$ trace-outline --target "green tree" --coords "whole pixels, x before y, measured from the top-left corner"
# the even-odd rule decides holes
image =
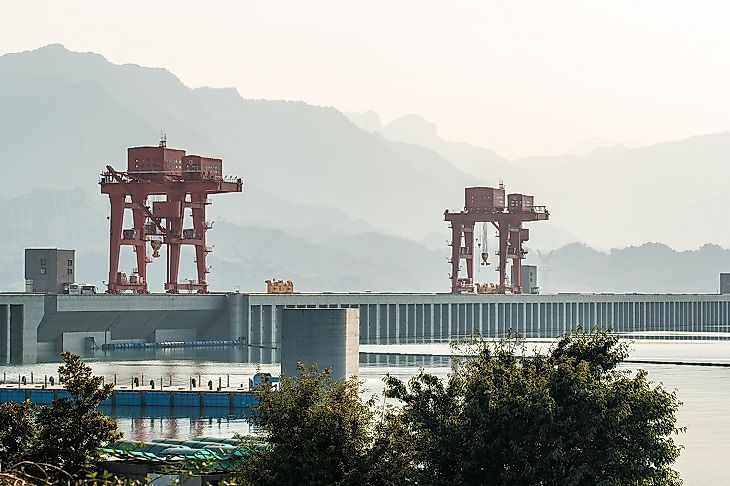
[[[415,446],[413,481],[419,484],[446,485],[506,484],[547,485],[681,484],[678,475],[671,467],[681,451],[673,439],[677,432],[675,415],[680,403],[675,394],[650,383],[644,370],[634,373],[616,368],[627,357],[627,345],[620,343],[615,335],[600,331],[592,333],[579,330],[563,337],[545,354],[538,352],[528,356],[513,338],[499,343],[477,340],[471,343],[469,357],[458,363],[446,382],[423,371],[407,384],[393,377],[386,377],[386,396],[401,401],[400,419],[409,432],[402,438]]]
[[[93,472],[100,459],[98,449],[104,444],[121,436],[117,429],[116,422],[96,409],[100,403],[111,395],[113,384],[104,385],[101,377],[93,376],[91,368],[76,355],[65,351],[61,356],[64,363],[59,369],[60,378],[71,398],[57,398],[48,406],[36,406],[27,401],[21,404],[9,403],[0,405],[0,462],[6,467],[26,461],[37,464],[47,464],[53,466],[44,470],[53,478],[64,481],[69,477],[82,478]],[[35,471],[41,466],[33,466]]]
[[[300,364],[298,377],[282,377],[278,391],[267,384],[256,390],[258,404],[254,407],[252,422],[263,430],[266,447],[251,447],[252,455],[244,462],[237,479],[242,485],[335,485],[362,484],[364,467],[368,462],[366,457],[372,440],[373,401],[363,403],[360,397],[360,383],[354,378],[346,380],[332,380],[330,368],[319,372],[315,366],[306,368]]]
[[[0,471],[26,459],[31,452],[30,448],[35,442],[37,434],[34,418],[37,409],[29,400],[22,403],[9,402],[0,404]]]
[[[411,439],[409,429],[398,410],[389,405],[387,405],[376,411],[376,417],[372,431],[372,441],[364,456],[364,463],[361,468],[362,473],[355,484],[385,486],[406,486],[412,484],[429,484],[418,481],[422,472],[418,467],[418,452]]]
[[[101,402],[112,395],[113,384],[103,384],[103,378],[92,374],[91,368],[81,360],[79,356],[69,352],[65,352],[60,355],[65,364],[59,368],[59,376],[71,398],[57,398],[50,406],[40,407],[36,417],[38,436],[34,459],[40,462],[50,462],[67,471],[74,473],[93,470],[100,459],[98,449],[108,442],[121,437],[115,421],[96,409]]]

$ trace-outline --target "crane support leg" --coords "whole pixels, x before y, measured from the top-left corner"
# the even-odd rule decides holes
[[[474,253],[474,223],[472,222],[465,225],[464,230],[464,244],[466,251],[464,256],[466,261],[467,276],[471,284],[474,280],[474,261],[473,257]]]
[[[192,213],[193,224],[195,235],[195,239],[199,240],[195,245],[197,274],[198,282],[203,287],[198,290],[198,293],[207,293],[207,280],[206,275],[208,271],[206,264],[206,259],[208,250],[206,246],[206,233],[205,210],[207,196],[203,193],[195,193],[191,195],[191,200],[193,204]]]
[[[460,222],[452,221],[452,238],[451,243],[452,251],[451,260],[452,270],[451,274],[452,288],[452,293],[459,293],[459,278],[460,256],[460,251],[462,239],[462,230],[463,226]]]
[[[504,221],[500,221],[498,224],[499,228],[499,262],[498,266],[499,278],[499,284],[498,289],[500,293],[505,293],[506,287],[506,270],[507,258],[508,236],[508,223]]]
[[[135,195],[132,199],[133,206],[132,211],[136,242],[134,246],[136,254],[137,270],[140,280],[143,285],[138,291],[138,293],[148,293],[147,279],[147,275],[146,271],[147,267],[146,241],[144,238],[144,232],[145,214],[144,207],[147,198],[143,195]]]
[[[121,244],[123,218],[125,202],[125,196],[122,194],[110,194],[110,202],[111,206],[110,217],[110,243],[108,289],[110,293],[117,293],[117,286],[116,286]]]
[[[177,217],[169,218],[167,223],[170,236],[168,238],[168,264],[167,281],[165,288],[168,293],[179,293],[178,285],[181,245],[180,241],[182,230],[182,218],[184,211],[182,204],[183,202],[183,196],[179,194],[175,194],[170,196],[169,200],[175,203],[179,203],[181,212]]]

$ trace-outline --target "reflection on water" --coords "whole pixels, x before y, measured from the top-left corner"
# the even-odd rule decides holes
[[[687,426],[687,431],[678,440],[685,447],[677,465],[687,485],[730,483],[724,462],[730,450],[730,409],[726,406],[730,398],[730,368],[647,364],[630,364],[629,368],[647,369],[651,380],[677,392],[683,404],[678,414],[678,426]],[[245,353],[240,349],[206,349],[184,350],[175,349],[147,351],[116,351],[105,354],[97,353],[87,358],[95,373],[102,375],[107,380],[127,384],[135,377],[187,387],[190,378],[202,379],[202,383],[230,380],[231,385],[245,383],[258,369],[279,374],[280,367],[272,358],[273,352],[256,353],[255,359],[267,354],[269,361],[251,359],[251,353]],[[231,416],[224,410],[219,411],[205,410],[202,417],[199,409],[177,410],[147,408],[140,413],[140,408],[103,410],[115,417],[126,437],[136,440],[147,440],[163,437],[186,438],[197,436],[232,437],[235,433],[248,434],[254,432],[244,415]],[[373,345],[361,346],[360,373],[368,397],[382,392],[384,375],[388,373],[406,380],[418,372],[419,367],[445,378],[449,372],[451,348],[444,344],[394,345]],[[726,341],[658,341],[640,340],[632,343],[631,359],[640,360],[730,363],[730,344]],[[58,362],[0,367],[7,380],[16,381],[19,375],[29,376],[32,371],[35,381],[42,381],[44,376],[57,375]],[[526,343],[528,351],[535,348],[546,349],[550,344],[547,340]]]
[[[193,437],[231,437],[236,434],[246,435],[256,433],[246,419],[245,415],[229,415],[226,410],[220,410],[212,409],[206,410],[204,416],[200,416],[200,410],[196,408],[186,410],[182,409],[171,410],[167,408],[159,408],[147,407],[140,417],[140,408],[134,408],[127,410],[123,410],[119,407],[103,407],[102,411],[116,419],[120,430],[124,433],[125,438],[145,442],[159,438],[176,438],[187,439]]]

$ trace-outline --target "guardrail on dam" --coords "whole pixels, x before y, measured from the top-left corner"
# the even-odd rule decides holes
[[[278,361],[281,314],[284,308],[360,308],[360,343],[386,343],[457,339],[477,331],[483,335],[503,335],[511,330],[526,337],[555,337],[579,325],[609,327],[620,333],[655,332],[727,332],[730,322],[730,294],[567,294],[545,295],[487,295],[376,293],[219,294],[193,295],[150,294],[146,295],[56,295],[1,293],[0,298],[0,363],[34,363],[40,350],[60,351],[65,348],[76,352],[90,340],[97,346],[117,342],[210,339],[242,339],[251,346],[250,357],[253,361]]]

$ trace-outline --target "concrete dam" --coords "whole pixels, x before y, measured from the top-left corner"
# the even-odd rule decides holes
[[[250,348],[251,360],[279,361],[283,309],[359,308],[360,343],[401,343],[456,340],[477,332],[484,336],[505,336],[509,331],[528,338],[552,338],[578,326],[610,328],[622,334],[655,333],[698,333],[720,336],[730,327],[730,294],[567,294],[543,295],[424,293],[366,293],[304,293],[282,294],[256,293],[168,294],[106,294],[84,295],[15,293],[0,293],[0,363],[35,363],[40,352],[79,351],[90,345],[100,348],[104,344],[127,342],[152,342],[206,339],[238,339]]]
[[[205,238],[213,224],[205,218],[210,195],[242,192],[243,180],[223,175],[222,159],[169,148],[163,135],[158,146],[128,147],[126,172],[107,165],[100,178],[101,193],[109,196],[109,272],[106,293],[98,294],[94,285],[77,283],[75,250],[48,248],[26,249],[25,269],[26,293],[0,293],[0,363],[29,363],[64,350],[79,352],[90,349],[125,347],[149,348],[148,343],[196,343],[219,340],[235,341],[250,361],[266,362],[281,361],[282,326],[286,315],[302,314],[285,309],[357,309],[357,325],[359,343],[407,343],[457,340],[477,333],[490,338],[512,333],[528,338],[552,338],[580,326],[610,328],[622,334],[651,333],[700,333],[722,338],[730,322],[730,275],[721,274],[721,294],[571,294],[541,295],[537,283],[537,267],[522,264],[530,234],[524,223],[549,220],[548,208],[535,204],[533,195],[506,192],[505,187],[466,187],[463,210],[443,212],[451,230],[451,293],[419,293],[349,292],[295,293],[292,281],[277,283],[265,293],[208,293],[206,256],[212,249]],[[488,230],[497,229],[497,283],[474,281],[474,265],[489,266]],[[164,295],[149,293],[147,267],[165,247],[167,267]],[[180,248],[184,245],[195,247],[197,280],[179,281]],[[129,275],[119,269],[120,249],[133,247],[137,264]],[[311,324],[298,328],[312,332],[317,322],[300,319]],[[327,336],[322,335],[322,348],[329,347]]]

